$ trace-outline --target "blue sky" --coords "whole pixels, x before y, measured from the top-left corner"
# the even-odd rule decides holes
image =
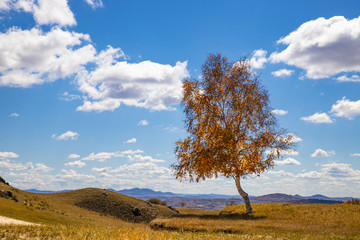
[[[264,85],[269,91],[272,106],[280,124],[296,137],[297,147],[293,152],[284,152],[284,158],[276,162],[276,166],[258,178],[247,178],[242,185],[251,196],[279,192],[290,194],[312,195],[318,193],[330,196],[347,196],[360,197],[360,127],[360,17],[358,1],[303,1],[291,4],[287,1],[175,1],[41,0],[1,0],[0,8],[0,175],[17,187],[24,189],[34,188],[46,190],[76,189],[85,187],[118,188],[146,187],[156,190],[184,193],[214,193],[237,194],[233,180],[221,178],[208,180],[198,183],[181,183],[173,177],[170,166],[174,161],[174,141],[186,136],[183,123],[184,115],[179,105],[182,81],[188,77],[201,78],[201,65],[209,53],[220,52],[234,62],[247,54],[254,71],[260,74]]]

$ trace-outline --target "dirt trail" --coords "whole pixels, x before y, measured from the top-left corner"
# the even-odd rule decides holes
[[[29,222],[18,220],[14,219],[1,216],[0,217],[0,225],[10,224],[21,225],[40,225],[38,224],[37,224]]]

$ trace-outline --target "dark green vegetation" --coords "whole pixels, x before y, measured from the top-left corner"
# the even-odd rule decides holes
[[[152,204],[154,204],[166,206],[167,205],[166,201],[162,201],[156,198],[151,198],[148,200],[146,201]]]

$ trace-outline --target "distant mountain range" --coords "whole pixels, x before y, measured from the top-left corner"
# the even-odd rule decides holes
[[[168,192],[155,191],[150,189],[144,188],[134,188],[132,189],[127,189],[116,191],[118,190],[108,189],[125,195],[136,197],[136,196],[140,197],[179,197],[202,198],[222,198],[226,199],[237,198],[241,197],[238,195],[211,194],[180,194],[176,193]],[[295,201],[303,199],[325,200],[328,201],[337,201],[344,202],[352,199],[354,197],[329,197],[319,194],[311,196],[291,195],[284,194],[278,193],[273,194],[269,194],[260,196],[249,196],[255,202],[284,202]]]
[[[239,199],[242,201],[241,197],[238,195],[211,194],[184,194],[168,192],[156,191],[146,188],[134,188],[130,189],[117,190],[113,189],[106,189],[108,190],[130,196],[144,199],[148,199],[153,197],[165,199],[166,198],[192,198],[215,199]],[[256,203],[269,202],[286,202],[301,203],[324,203],[329,204],[339,202],[344,202],[352,199],[352,197],[329,197],[322,195],[318,194],[311,196],[292,195],[277,193],[273,194],[269,194],[260,196],[250,196],[252,202]],[[29,189],[24,191],[36,193],[47,193],[66,192],[71,190],[53,191],[45,191],[34,189]]]

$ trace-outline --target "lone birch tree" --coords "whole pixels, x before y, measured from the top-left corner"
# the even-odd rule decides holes
[[[234,63],[228,62],[227,58],[218,53],[209,55],[202,67],[202,80],[186,79],[183,84],[183,94],[182,105],[186,116],[185,125],[189,136],[176,142],[175,151],[178,162],[172,165],[176,178],[180,180],[187,180],[191,182],[221,176],[234,179],[238,191],[245,203],[247,213],[253,213],[248,195],[241,187],[240,180],[249,175],[258,176],[267,169],[274,166],[274,160],[281,157],[281,152],[292,147],[291,135],[287,135],[285,130],[278,127],[276,119],[269,104],[269,97],[267,92],[261,84],[259,76],[251,71],[249,61],[244,58]]]

